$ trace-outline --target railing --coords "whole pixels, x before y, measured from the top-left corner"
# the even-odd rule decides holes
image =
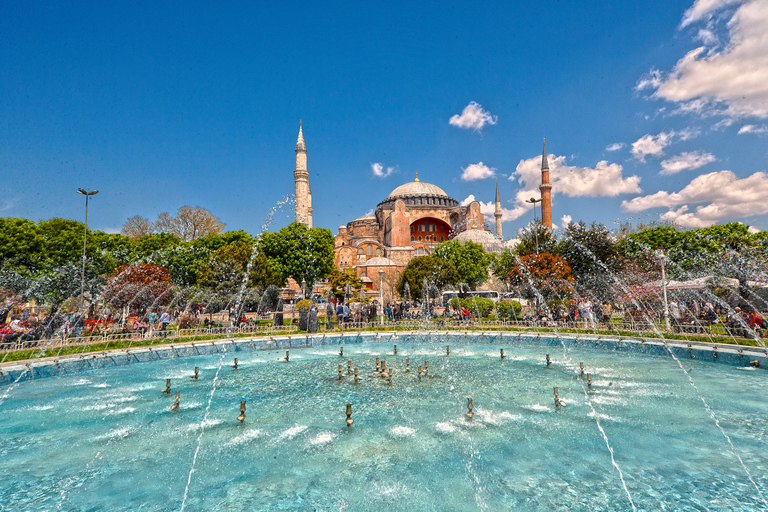
[[[752,338],[755,333],[761,335],[760,330],[754,331],[742,328],[730,328],[721,324],[709,325],[702,323],[691,325],[676,325],[670,330],[665,329],[663,322],[651,322],[612,320],[608,322],[595,322],[594,328],[581,321],[575,322],[523,320],[464,320],[442,317],[424,319],[414,318],[395,321],[386,320],[383,327],[379,320],[369,321],[350,321],[327,329],[325,321],[318,324],[318,334],[386,330],[390,331],[469,330],[513,330],[539,332],[565,331],[588,334],[597,333],[623,332],[642,336],[657,334],[665,335],[676,334],[701,334],[722,339],[739,337]],[[0,353],[35,349],[46,350],[82,346],[85,353],[87,346],[105,344],[103,350],[109,349],[111,344],[124,346],[125,342],[141,346],[183,341],[265,335],[289,334],[299,332],[296,323],[276,327],[270,324],[241,327],[220,327],[185,329],[157,330],[142,333],[137,331],[122,333],[35,340],[22,340],[4,343],[0,341]]]

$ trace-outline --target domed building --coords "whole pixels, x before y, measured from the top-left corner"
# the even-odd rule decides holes
[[[449,196],[439,186],[420,181],[417,174],[415,181],[398,186],[378,205],[373,213],[359,217],[340,227],[336,237],[336,266],[341,269],[352,267],[358,269],[358,275],[374,278],[373,269],[365,263],[372,259],[389,261],[386,266],[402,270],[413,257],[429,255],[434,247],[469,229],[485,231],[484,217],[480,210],[480,204],[476,201],[462,207],[457,200]]]

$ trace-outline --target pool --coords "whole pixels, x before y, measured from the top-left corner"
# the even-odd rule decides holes
[[[750,367],[650,354],[654,350],[598,350],[549,338],[414,335],[311,340],[290,348],[290,361],[284,361],[285,351],[222,345],[216,353],[156,359],[150,362],[112,365],[0,385],[0,396],[7,395],[0,408],[0,510],[316,510],[320,511],[491,510],[765,510],[764,494],[768,493],[767,403],[764,397],[765,370]],[[377,356],[394,370],[393,380],[372,376]],[[360,384],[345,374],[348,360],[359,369]],[[353,427],[345,427],[345,405],[352,404]],[[248,403],[244,423],[237,421],[241,399]],[[593,392],[580,375],[579,362],[591,376]],[[555,409],[553,391],[555,386],[566,406]],[[473,398],[474,420],[466,420],[468,397]],[[429,374],[419,380],[416,367],[429,363]],[[179,411],[169,411],[176,390],[180,391]],[[160,392],[171,378],[171,397]],[[196,365],[201,370],[197,381],[190,378]],[[338,364],[343,364],[343,378],[338,380]],[[343,341],[344,357],[339,357],[339,341]],[[240,367],[231,368],[235,356]]]

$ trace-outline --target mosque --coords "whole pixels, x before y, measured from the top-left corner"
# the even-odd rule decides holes
[[[340,227],[335,237],[335,264],[341,271],[352,267],[368,288],[379,290],[381,278],[386,280],[385,287],[393,287],[399,275],[411,259],[418,256],[427,256],[440,243],[453,239],[463,242],[470,241],[481,244],[487,252],[500,252],[515,245],[515,240],[504,241],[502,237],[502,210],[497,180],[495,202],[495,234],[487,227],[479,203],[475,200],[463,206],[439,187],[419,180],[417,171],[414,181],[400,185],[378,204],[372,214],[361,216]],[[295,153],[296,168],[294,172],[296,205],[296,221],[312,227],[312,199],[307,166],[307,151],[301,123]],[[551,229],[551,187],[545,146],[542,157],[542,183],[540,187],[543,223]]]

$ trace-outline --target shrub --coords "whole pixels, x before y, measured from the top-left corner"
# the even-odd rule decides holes
[[[499,319],[506,320],[513,320],[520,317],[522,309],[522,307],[520,303],[516,301],[501,301],[496,304],[496,309]]]
[[[296,303],[295,308],[296,310],[303,311],[307,311],[311,308],[312,304],[312,302],[311,301],[307,299],[303,299]]]
[[[492,300],[486,298],[476,297],[469,297],[461,301],[462,306],[469,310],[473,314],[477,315],[483,318],[488,317],[494,308],[494,304]]]

